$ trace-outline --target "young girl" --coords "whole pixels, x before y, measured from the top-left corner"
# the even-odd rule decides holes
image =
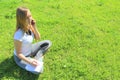
[[[24,7],[19,7],[18,9],[17,7],[16,16],[16,23],[17,21],[16,30],[14,36],[14,48],[15,46],[14,55],[14,59],[17,65],[26,70],[26,65],[29,64],[32,66],[36,67],[40,64],[37,62],[42,61],[44,53],[48,50],[49,47],[50,49],[51,43],[49,40],[45,40],[34,44],[32,44],[34,37],[37,40],[41,39],[40,38],[40,34],[37,29],[35,20],[33,19],[29,9]],[[29,71],[36,74],[39,74],[39,72],[33,71]]]

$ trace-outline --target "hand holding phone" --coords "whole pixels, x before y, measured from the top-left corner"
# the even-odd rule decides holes
[[[33,18],[31,21],[31,26],[32,24],[31,29],[34,34],[35,34],[36,22]]]
[[[35,20],[31,20],[31,25],[35,25]]]

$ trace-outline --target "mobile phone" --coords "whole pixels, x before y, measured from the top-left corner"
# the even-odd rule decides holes
[[[31,24],[34,25],[35,24],[34,20],[31,20]]]

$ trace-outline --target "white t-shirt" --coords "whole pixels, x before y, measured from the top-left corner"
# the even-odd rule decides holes
[[[31,53],[32,43],[34,38],[34,34],[31,32],[33,34],[29,35],[22,30],[20,29],[19,29],[15,32],[14,36],[14,40],[18,40],[18,41],[22,42],[22,46],[21,51],[24,56],[26,56],[30,54]],[[16,50],[14,48],[14,53],[17,57],[16,53]]]

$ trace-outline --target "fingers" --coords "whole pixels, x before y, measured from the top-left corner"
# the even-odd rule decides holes
[[[34,61],[33,59],[31,64],[34,66],[38,66],[38,61],[34,59]]]

